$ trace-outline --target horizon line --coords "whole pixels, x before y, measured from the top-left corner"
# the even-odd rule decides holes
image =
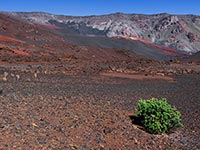
[[[200,14],[184,13],[172,13],[166,12],[150,13],[132,13],[118,12],[104,13],[100,14],[96,14],[80,15],[76,15],[68,14],[62,13],[64,14],[50,12],[44,11],[0,11],[0,13],[43,13],[55,15],[68,16],[80,17],[95,16],[101,16],[110,15],[117,14],[132,15],[150,15],[148,16],[153,15],[160,15],[164,14],[173,15],[189,15],[200,16]]]

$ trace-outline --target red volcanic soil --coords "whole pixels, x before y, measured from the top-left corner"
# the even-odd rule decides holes
[[[115,36],[112,38],[120,38],[128,40],[134,40],[139,41],[146,44],[156,48],[163,51],[164,52],[168,55],[171,56],[175,56],[173,55],[180,54],[174,49],[162,46],[157,45],[146,40],[140,38],[134,37],[119,36]]]
[[[28,54],[28,53],[21,50],[13,50],[15,54],[27,56],[30,56],[30,54]]]
[[[22,49],[17,48],[19,49],[13,49],[13,48],[3,44],[0,44],[1,53],[1,57],[3,55],[9,55],[6,57],[10,57],[13,55],[10,53],[6,53],[6,51],[11,51],[15,54],[17,55],[30,56],[30,54],[26,52]],[[8,42],[7,40],[6,42]]]
[[[0,35],[0,41],[11,42],[23,43],[25,42],[14,38],[9,37]]]

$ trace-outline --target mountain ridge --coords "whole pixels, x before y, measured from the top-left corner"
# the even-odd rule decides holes
[[[168,47],[176,49],[180,51],[184,51],[188,53],[195,53],[200,51],[200,16],[196,15],[176,15],[164,13],[148,15],[138,14],[129,14],[119,13],[102,15],[84,16],[74,16],[56,15],[48,13],[38,12],[4,12],[7,14],[22,18],[29,22],[41,24],[46,25],[53,25],[59,27],[63,29],[63,33],[67,32],[69,34],[72,30],[72,34],[77,34],[89,36],[105,36],[109,37],[118,36],[137,37],[159,45]]]
[[[10,14],[13,13],[22,13],[29,14],[33,13],[44,14],[55,15],[60,16],[75,17],[87,17],[98,16],[96,17],[101,16],[105,16],[118,14],[131,15],[140,15],[151,16],[164,15],[168,15],[183,16],[195,16],[200,17],[200,15],[196,14],[191,14],[193,13],[189,14],[189,13],[180,14],[164,12],[158,13],[132,13],[117,12],[109,13],[102,14],[86,15],[71,15],[67,14],[53,13],[45,11],[0,11],[0,13]]]
[[[121,13],[110,15],[103,16],[75,17],[53,15],[53,14],[37,12],[33,13],[33,12],[28,13],[24,12],[18,13],[14,12],[5,12],[0,14],[0,34],[5,37],[1,39],[10,38],[8,37],[18,40],[26,41],[24,42],[26,43],[17,48],[22,49],[21,54],[24,52],[31,53],[35,50],[34,55],[35,57],[36,55],[38,60],[40,51],[46,51],[47,54],[49,50],[53,53],[55,52],[60,58],[60,52],[64,51],[68,53],[66,49],[76,46],[78,50],[80,46],[81,47],[87,47],[92,50],[92,48],[96,49],[112,49],[125,51],[127,50],[132,52],[139,56],[140,56],[159,61],[171,60],[186,57],[191,53],[199,52],[198,45],[199,41],[198,37],[193,36],[197,33],[191,33],[185,36],[190,36],[191,43],[192,46],[196,46],[197,43],[197,51],[185,51],[178,49],[174,46],[167,45],[163,42],[153,42],[150,40],[143,37],[130,35],[128,36],[120,35],[119,30],[121,29],[120,25],[116,27],[116,22],[119,23],[122,19],[122,28],[124,25],[129,28],[128,24],[126,24],[126,20],[131,18],[138,23],[136,27],[142,24],[145,30],[146,23],[140,23],[141,20],[145,19],[145,18],[149,20],[149,16],[141,15],[125,15]],[[162,14],[152,15],[158,18],[161,16],[164,18],[164,22],[158,22],[157,26],[158,30],[162,30],[162,25],[166,27],[166,16],[169,18],[169,14],[164,13]],[[198,21],[199,17],[188,15],[190,16],[181,16],[191,19],[193,17],[193,22]],[[110,18],[111,23],[106,30],[105,25]],[[175,33],[183,35],[188,31],[180,30],[184,33]],[[176,20],[178,16],[170,16],[172,19]],[[10,51],[20,53],[17,51],[11,47]],[[116,36],[111,35],[109,36],[110,33],[116,34]],[[44,48],[48,44],[48,49]],[[179,39],[182,36],[177,35]],[[45,58],[46,60],[47,55],[45,53]],[[186,44],[190,44],[188,40]],[[102,26],[105,29],[101,30]],[[25,50],[24,46],[28,48]],[[137,31],[137,28],[133,29]],[[58,51],[55,49],[61,49]],[[177,24],[176,26],[180,28]],[[159,32],[162,34],[164,32]],[[55,48],[54,52],[52,50]],[[1,47],[5,47],[5,45]]]

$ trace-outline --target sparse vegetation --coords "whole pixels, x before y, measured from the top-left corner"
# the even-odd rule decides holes
[[[142,123],[148,132],[156,134],[159,134],[167,132],[172,128],[175,127],[179,127],[183,126],[181,122],[181,115],[179,111],[174,107],[173,107],[169,104],[168,103],[166,99],[164,98],[160,100],[156,98],[153,98],[149,100],[139,100],[137,114],[139,118],[140,118]]]

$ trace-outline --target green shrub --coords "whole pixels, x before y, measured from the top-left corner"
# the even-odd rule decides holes
[[[138,109],[136,112],[136,113],[144,126],[148,132],[156,134],[159,134],[167,132],[172,128],[175,127],[179,127],[183,126],[181,122],[181,115],[179,111],[174,107],[167,103],[167,100],[164,98],[160,100],[156,99],[157,98],[153,98],[149,100],[139,100],[138,105]]]

